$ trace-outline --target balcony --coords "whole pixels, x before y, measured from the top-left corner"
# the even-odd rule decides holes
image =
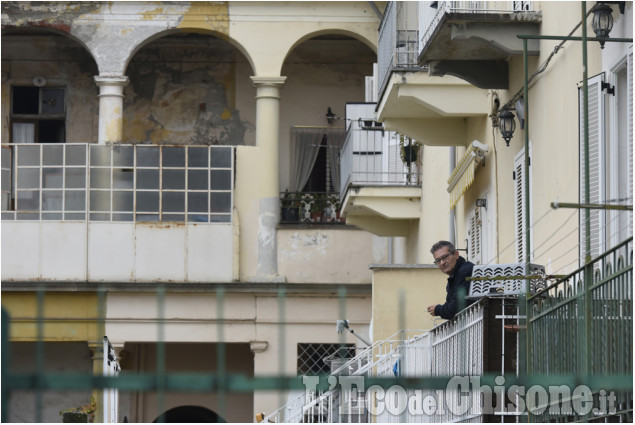
[[[510,56],[523,54],[523,42],[515,36],[519,34],[538,35],[541,19],[541,12],[533,10],[534,1],[440,1],[438,2],[423,2],[420,16],[421,48],[419,63],[428,67],[431,76],[453,75],[469,82],[477,87],[487,89],[508,89],[509,84],[508,65],[507,61]],[[535,56],[539,53],[538,40],[531,40],[528,44],[528,53]]]
[[[335,193],[319,192],[285,192],[280,194],[281,206],[281,211],[280,224],[346,224],[346,219],[340,216],[340,201],[339,194]]]
[[[421,66],[417,63],[420,50],[419,40],[414,40],[415,34],[418,38],[421,34],[420,24],[422,12],[427,9],[426,2],[390,2],[385,11],[379,33],[378,67],[379,97],[380,101],[377,110],[377,120],[383,123],[386,130],[393,130],[419,141],[426,145],[444,146],[465,145],[467,141],[467,124],[465,118],[488,115],[491,109],[490,101],[481,90],[464,80],[450,75],[443,78],[430,77],[427,66]]]
[[[384,378],[389,381],[398,378],[443,377],[458,376],[481,376],[489,372],[514,371],[517,353],[516,338],[503,338],[506,320],[499,317],[515,316],[517,309],[515,301],[500,299],[483,299],[461,312],[453,321],[446,322],[428,331],[402,330],[362,351],[355,357],[345,362],[331,372],[331,377],[339,377],[339,385],[326,391],[310,388],[305,392],[290,399],[289,403],[264,418],[264,422],[310,422],[333,423],[349,422],[358,423],[454,422],[463,421],[491,422],[505,414],[515,415],[516,412],[498,411],[497,415],[476,403],[483,396],[479,390],[470,393],[471,409],[461,414],[460,404],[466,401],[458,395],[458,391],[420,388],[406,388],[403,394],[389,391],[372,393],[373,388],[364,387],[364,380],[348,381],[363,384],[354,391],[344,383],[349,379]],[[445,408],[435,412],[426,413],[405,409],[398,413],[390,407],[404,403],[404,397],[412,398],[416,396],[438,398]]]
[[[83,144],[2,144],[2,281],[36,281],[42,279],[62,281],[127,281],[227,282],[233,279],[233,262],[234,242],[232,221],[234,182],[234,148],[223,146],[110,145]]]
[[[479,298],[485,284],[488,294],[458,313],[454,319],[424,331],[401,330],[378,341],[330,373],[328,385],[308,386],[306,391],[291,398],[288,404],[266,416],[264,422],[378,423],[443,422],[515,422],[519,419],[531,422],[632,422],[633,277],[632,266],[632,237],[567,276],[545,276],[556,281],[547,285],[542,266],[530,265],[530,273],[541,277],[531,279],[527,298],[519,296],[526,279],[519,278],[527,264],[482,266],[472,283],[480,282],[480,287],[469,292]],[[374,311],[372,319],[381,325],[384,318],[391,320],[404,313],[391,308],[381,312]],[[378,298],[396,291],[387,286],[380,294],[373,290],[374,308]],[[575,403],[583,388],[588,409]],[[523,364],[528,364],[529,375],[523,376],[519,371]],[[409,292],[414,304],[419,305],[421,298]],[[520,308],[528,300],[526,318]],[[372,386],[363,378],[374,378]],[[544,394],[543,399],[532,397],[538,393]],[[584,345],[585,333],[591,339]]]
[[[407,236],[410,221],[420,219],[421,184],[420,179],[420,163],[418,159],[418,148],[414,141],[405,139],[396,133],[385,131],[382,125],[375,121],[374,103],[369,104],[347,104],[346,114],[349,125],[346,140],[340,154],[341,183],[340,192],[342,215],[346,217],[347,223],[369,231],[380,236]]]

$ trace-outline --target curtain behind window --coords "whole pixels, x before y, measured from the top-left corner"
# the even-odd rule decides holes
[[[331,171],[331,179],[336,190],[339,190],[340,178],[340,163],[339,165],[340,151],[346,137],[346,133],[344,129],[311,128],[291,128],[291,155],[292,161],[291,168],[290,191],[295,192],[300,192],[305,186],[313,169],[324,136],[327,135],[327,148],[331,152],[328,156],[329,164]]]

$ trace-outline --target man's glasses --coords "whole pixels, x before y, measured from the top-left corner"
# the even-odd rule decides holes
[[[440,263],[445,261],[456,251],[453,251],[440,257],[434,260],[434,264],[438,266]]]

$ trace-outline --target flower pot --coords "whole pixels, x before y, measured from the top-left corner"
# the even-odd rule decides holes
[[[285,207],[281,208],[281,222],[286,223],[297,223],[299,220],[299,209],[296,207]]]

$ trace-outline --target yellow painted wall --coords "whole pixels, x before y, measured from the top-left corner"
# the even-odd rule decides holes
[[[427,306],[445,302],[447,277],[434,266],[427,266],[407,265],[403,266],[373,267],[372,341],[378,341],[386,339],[402,329],[415,330],[422,330],[431,329],[435,324],[435,318],[429,315],[426,310]],[[442,323],[444,319],[436,318],[436,325]],[[403,293],[403,300],[400,304],[400,293]]]
[[[99,331],[99,325],[95,319],[99,316],[98,297],[96,293],[63,293],[47,292],[44,298],[43,315],[44,319],[43,334],[43,341],[101,341],[104,333]],[[33,292],[2,292],[2,306],[8,313],[11,319],[10,333],[12,341],[37,341],[38,329],[37,323],[38,309],[37,294]]]

